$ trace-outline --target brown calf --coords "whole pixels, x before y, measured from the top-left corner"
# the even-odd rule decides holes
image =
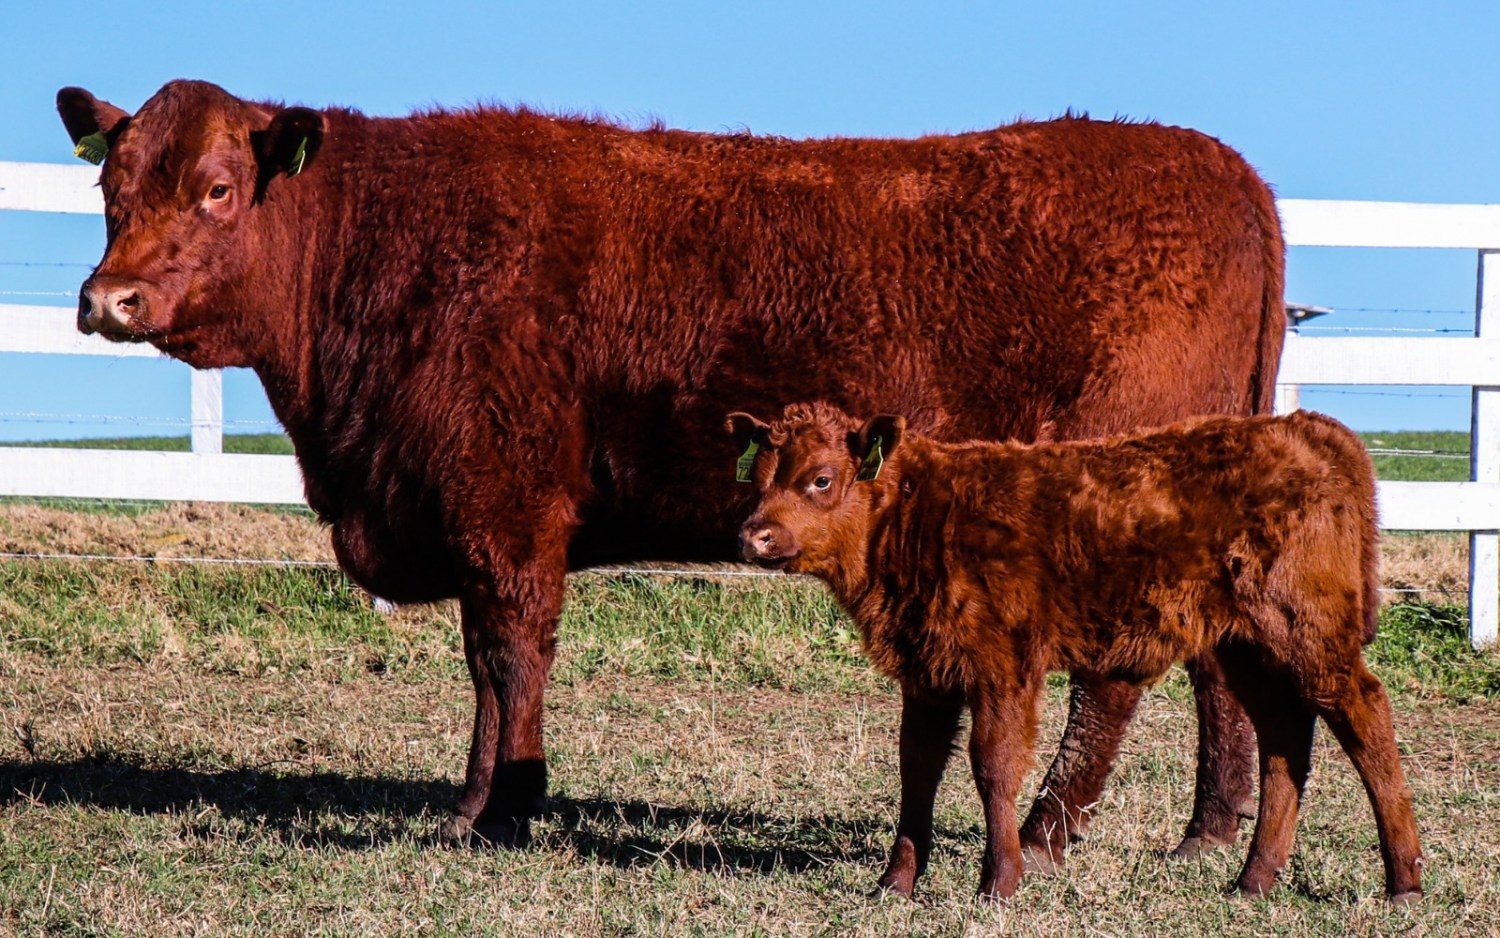
[[[877,417],[860,426],[834,407],[793,404],[772,426],[735,413],[729,427],[754,461],[743,474],[758,485],[762,500],[740,533],[745,559],[824,579],[857,623],[873,664],[902,685],[901,808],[897,837],[881,887],[908,895],[929,856],[934,795],[964,706],[972,711],[970,755],[988,826],[980,892],[987,897],[1009,897],[1023,874],[1014,803],[1034,740],[1039,696],[1049,670],[1083,671],[1143,685],[1155,681],[1173,664],[1207,653],[1216,655],[1233,692],[1254,723],[1260,746],[1261,809],[1248,859],[1236,885],[1243,893],[1265,893],[1288,858],[1317,715],[1328,723],[1364,781],[1376,816],[1390,898],[1405,902],[1421,895],[1419,842],[1384,689],[1363,663],[1362,649],[1375,628],[1377,540],[1372,469],[1359,440],[1343,426],[1324,416],[1209,418],[1106,441],[1056,444],[944,444],[904,432],[902,417]]]

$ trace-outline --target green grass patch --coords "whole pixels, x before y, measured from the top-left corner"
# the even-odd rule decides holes
[[[1443,697],[1463,702],[1473,698],[1500,699],[1500,655],[1493,650],[1478,651],[1469,644],[1468,619],[1464,608],[1448,605],[1401,604],[1388,607],[1383,611],[1378,635],[1367,654],[1373,668],[1385,682],[1417,695]]]
[[[1409,454],[1371,454],[1378,478],[1393,481],[1463,481],[1469,478],[1470,437],[1468,433],[1459,431],[1378,431],[1359,434],[1367,447],[1373,450],[1408,450]]]
[[[460,677],[463,669],[455,604],[405,608],[393,617],[374,612],[365,596],[334,570],[37,562],[0,564],[0,662],[107,666],[123,662],[182,662],[211,671],[250,674],[292,671],[338,680],[375,672],[406,681]],[[707,579],[584,575],[572,579],[561,622],[555,679],[568,684],[614,674],[663,681],[719,682],[731,687],[864,690],[882,683],[862,660],[853,625],[822,586],[806,581],[727,583]],[[1469,648],[1465,611],[1455,606],[1400,605],[1387,608],[1369,658],[1384,680],[1425,697],[1500,699],[1500,655]],[[1186,683],[1173,678],[1164,689],[1175,696],[1187,694]]]
[[[0,446],[153,451],[190,451],[190,436],[139,436],[46,441],[20,441],[0,442]],[[224,452],[242,454],[293,455],[293,448],[289,437],[280,433],[226,434],[223,439]]]

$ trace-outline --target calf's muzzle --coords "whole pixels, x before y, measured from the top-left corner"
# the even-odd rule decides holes
[[[800,549],[791,531],[777,523],[753,519],[743,525],[740,531],[740,552],[744,560],[764,566],[779,567],[798,557]]]

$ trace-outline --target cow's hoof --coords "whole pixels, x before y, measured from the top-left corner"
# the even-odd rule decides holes
[[[1412,905],[1422,899],[1423,893],[1421,889],[1408,891],[1399,893],[1388,896],[1388,901],[1391,905],[1400,906]]]
[[[531,826],[529,818],[519,817],[481,818],[473,823],[471,839],[475,845],[499,848],[519,848],[527,845],[531,838]]]
[[[1043,876],[1054,876],[1060,872],[1062,865],[1062,851],[1047,845],[1024,846],[1021,852],[1024,870],[1028,873]]]
[[[436,836],[437,842],[442,846],[454,848],[468,846],[472,838],[474,826],[473,819],[457,814],[450,814],[439,824]]]
[[[1233,843],[1234,838],[1223,839],[1211,836],[1187,836],[1171,851],[1167,855],[1170,860],[1189,860],[1198,858],[1222,847],[1227,846]]]

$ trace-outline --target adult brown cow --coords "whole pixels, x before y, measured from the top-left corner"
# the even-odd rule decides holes
[[[512,835],[545,799],[541,705],[568,568],[633,558],[729,559],[752,494],[726,473],[720,423],[728,410],[771,411],[794,399],[823,399],[857,412],[901,412],[935,438],[1083,438],[1199,414],[1268,410],[1282,341],[1282,241],[1270,191],[1237,154],[1209,137],[1178,129],[1073,118],[913,140],[793,140],[646,129],[490,107],[393,119],[245,101],[205,82],[173,81],[132,116],[78,88],[59,92],[59,113],[83,154],[102,155],[108,248],[81,292],[79,328],[123,340],[144,340],[196,367],[253,367],[296,447],[310,504],[329,525],[341,565],[369,591],[405,603],[459,596],[477,710],[465,782],[446,836]],[[1069,730],[1025,833],[1041,858],[1056,857],[1097,798],[1139,691],[1102,677],[1075,681]],[[1198,793],[1184,849],[1233,839],[1250,789],[1250,730],[1209,665],[1195,670],[1201,727]]]

